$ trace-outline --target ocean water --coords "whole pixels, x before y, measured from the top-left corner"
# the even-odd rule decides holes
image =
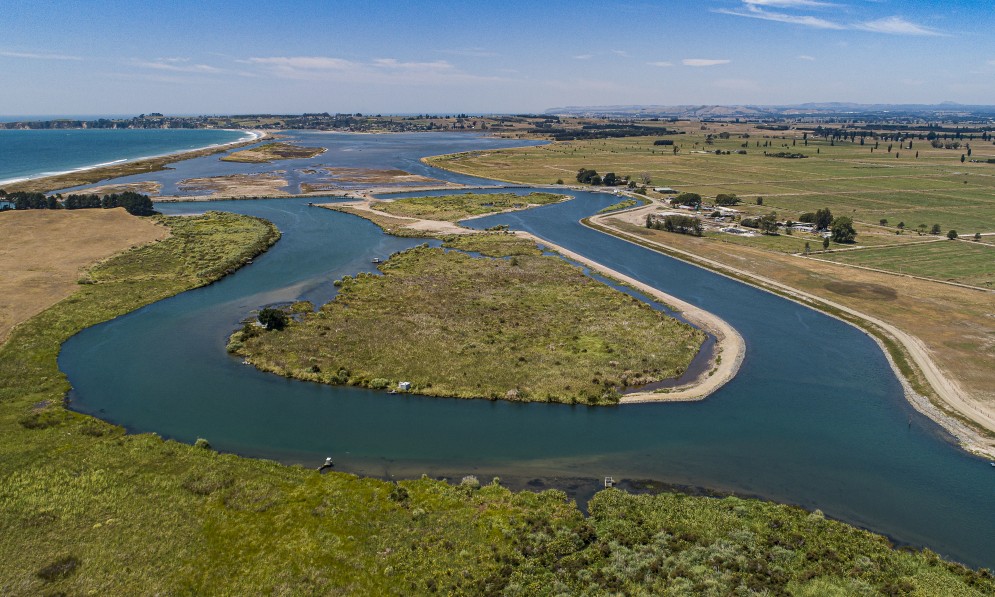
[[[70,130],[0,130],[0,185],[16,180],[60,173],[106,164],[196,149],[250,138],[250,133],[236,130],[190,129],[74,129]]]

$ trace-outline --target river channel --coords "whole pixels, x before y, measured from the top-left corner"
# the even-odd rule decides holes
[[[189,443],[202,436],[222,451],[313,466],[332,455],[339,470],[387,478],[429,476],[540,479],[548,486],[604,477],[653,480],[798,504],[975,566],[995,567],[995,473],[988,463],[959,449],[941,428],[912,410],[878,346],[859,330],[793,302],[581,226],[578,221],[617,200],[606,193],[572,192],[573,201],[472,221],[476,228],[500,223],[531,232],[723,317],[746,338],[747,356],[737,377],[708,399],[693,403],[628,405],[614,408],[410,397],[289,380],[245,366],[225,352],[226,338],[251,311],[267,304],[303,299],[321,303],[334,296],[333,279],[375,269],[370,261],[424,241],[391,237],[360,218],[306,205],[315,198],[159,204],[167,215],[223,210],[267,218],[281,228],[283,239],[250,265],[215,284],[167,299],[78,334],[64,346],[59,362],[73,386],[71,408],[123,425],[131,432],[152,432]],[[416,136],[338,135],[325,160],[332,160],[351,144],[348,164],[377,168],[414,166],[411,156],[441,153],[438,134],[425,143]],[[494,146],[494,141],[452,134],[459,149]],[[460,182],[472,179],[420,168],[418,173]],[[404,151],[376,149],[380,139]]]

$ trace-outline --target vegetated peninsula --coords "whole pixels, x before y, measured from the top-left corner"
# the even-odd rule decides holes
[[[281,160],[312,158],[323,153],[328,150],[323,147],[306,147],[284,142],[273,142],[235,152],[219,158],[223,161],[251,163],[266,163]]]
[[[318,311],[289,322],[284,330],[265,331],[251,324],[233,335],[229,348],[259,368],[305,380],[382,389],[407,381],[412,392],[437,396],[594,404],[616,404],[623,389],[677,376],[685,370],[704,342],[704,333],[586,275],[580,268],[553,256],[543,256],[534,242],[500,233],[447,238],[443,248],[418,247],[396,254],[380,266],[383,276],[364,274],[339,280],[340,294]],[[493,257],[472,257],[463,251],[476,252]]]
[[[524,196],[513,193],[468,193],[438,196],[411,197],[375,203],[371,205],[372,209],[396,216],[454,222],[472,217],[510,210],[520,209],[559,202],[569,198],[561,194],[534,192]]]

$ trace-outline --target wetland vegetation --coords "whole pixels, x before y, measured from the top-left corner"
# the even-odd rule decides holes
[[[471,217],[489,214],[511,209],[524,209],[529,207],[559,202],[568,198],[561,194],[534,192],[527,195],[521,195],[513,193],[498,193],[488,194],[466,193],[441,196],[411,197],[375,203],[372,208],[391,215],[453,222]]]
[[[230,153],[219,159],[225,161],[251,163],[269,163],[274,161],[294,159],[302,159],[315,157],[325,152],[327,148],[321,147],[306,147],[284,142],[273,142]]]
[[[412,392],[440,396],[593,404],[616,404],[622,390],[682,374],[704,341],[703,333],[585,275],[581,270],[557,257],[541,255],[534,242],[499,233],[450,237],[443,247],[461,249],[457,252],[423,246],[395,255],[379,267],[384,276],[363,274],[338,281],[339,294],[332,302],[279,332],[255,333],[253,328],[234,333],[229,348],[257,367],[291,377],[325,383],[348,384],[383,389],[408,380]],[[460,251],[478,252],[491,258],[472,257]]]
[[[593,594],[605,592],[694,594],[768,591],[773,594],[886,593],[985,595],[995,590],[991,574],[944,561],[932,553],[896,550],[881,536],[793,507],[731,497],[719,499],[678,494],[630,495],[613,489],[598,493],[590,503],[587,517],[559,490],[513,492],[499,484],[466,477],[456,485],[423,477],[394,483],[333,472],[327,474],[214,452],[204,440],[188,446],[150,434],[130,435],[113,425],[64,409],[66,383],[55,363],[60,344],[76,331],[177,292],[210,282],[264,249],[277,237],[274,229],[258,219],[211,212],[204,216],[165,219],[173,235],[158,243],[131,250],[92,269],[78,293],[19,327],[0,351],[0,513],[1,592],[8,594],[260,593],[309,594],[313,593],[514,595]]]

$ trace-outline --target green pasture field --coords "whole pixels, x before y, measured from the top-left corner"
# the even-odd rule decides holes
[[[959,162],[963,150],[933,149],[926,140],[913,140],[913,150],[895,148],[888,154],[885,141],[872,153],[873,140],[861,145],[847,141],[831,146],[828,141],[810,139],[806,148],[798,131],[775,132],[750,130],[750,138],[738,137],[746,128],[730,129],[731,139],[715,139],[712,145],[705,144],[705,135],[727,130],[722,125],[708,124],[708,131],[690,130],[688,134],[659,137],[673,140],[680,151],[676,156],[670,146],[653,146],[656,137],[571,141],[537,147],[471,152],[428,159],[429,163],[460,172],[517,182],[550,184],[561,178],[567,185],[576,183],[575,176],[579,168],[593,168],[601,174],[612,172],[639,181],[644,173],[652,180],[649,186],[670,186],[681,191],[696,192],[707,198],[722,193],[735,193],[750,205],[763,196],[765,209],[774,209],[785,218],[828,206],[835,215],[850,215],[856,222],[876,225],[884,217],[892,227],[903,221],[910,228],[922,223],[966,233],[995,231],[995,164]],[[983,161],[995,155],[995,145],[978,140],[972,141],[972,159]],[[763,152],[800,152],[810,157],[800,159],[764,157]],[[729,155],[714,155],[715,149],[734,152]],[[755,147],[757,143],[771,142],[771,147]],[[797,145],[792,145],[792,136],[798,136]],[[739,150],[747,151],[746,155],[735,154]]]
[[[941,241],[911,245],[832,252],[818,255],[819,259],[826,259],[841,263],[871,267],[898,273],[920,276],[956,282],[990,289],[995,283],[995,247],[967,240]]]

